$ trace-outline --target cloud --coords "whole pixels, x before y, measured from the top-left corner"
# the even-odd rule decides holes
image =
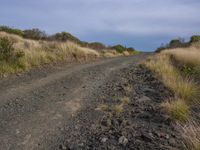
[[[148,41],[146,37],[150,37],[153,39],[163,39],[165,43],[169,38],[174,38],[178,36],[188,37],[193,34],[199,34],[200,30],[200,20],[197,18],[200,18],[200,0],[122,0],[56,0],[42,0],[38,1],[28,0],[2,0],[0,7],[0,23],[3,24],[23,28],[28,28],[37,27],[47,31],[48,33],[52,33],[60,31],[68,31],[84,39],[88,39],[92,40],[90,37],[94,38],[93,40],[106,39],[106,43],[120,42],[124,43],[123,39],[117,39],[114,41],[106,37],[114,37],[114,35],[120,36],[130,42],[125,42],[129,45],[133,44],[131,38],[134,39],[146,40],[143,42],[151,44],[152,41]],[[145,48],[143,44],[139,45],[140,41],[136,40],[136,44],[140,49]],[[154,46],[150,46],[151,50]]]

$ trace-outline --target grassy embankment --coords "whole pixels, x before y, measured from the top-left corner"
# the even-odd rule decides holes
[[[3,32],[0,32],[0,75],[14,73],[22,72],[31,68],[35,66],[39,66],[45,64],[51,63],[59,61],[84,61],[94,59],[101,57],[113,57],[130,55],[131,53],[127,51],[120,53],[115,50],[108,50],[108,49],[100,51],[85,47],[82,47],[79,45],[69,41],[64,42],[60,41],[56,41],[36,40],[26,39],[20,36]]]
[[[153,71],[174,94],[174,98],[168,100],[162,104],[162,106],[172,119],[175,120],[177,126],[185,141],[186,148],[196,150],[200,150],[200,127],[198,123],[200,120],[194,120],[195,116],[200,114],[195,114],[193,110],[193,106],[198,107],[200,100],[200,43],[195,42],[191,46],[187,48],[183,48],[167,49],[161,52],[156,54],[148,59],[144,64],[148,68]]]

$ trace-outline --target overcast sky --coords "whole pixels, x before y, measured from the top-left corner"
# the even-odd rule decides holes
[[[126,46],[131,46],[141,50],[153,50],[157,47],[173,38],[182,37],[186,39],[195,34],[200,34],[200,0],[0,0],[0,24],[23,29],[34,28],[39,28],[46,31],[49,34],[62,31],[66,31],[71,33],[83,40],[88,41],[99,41],[109,45],[120,43]]]

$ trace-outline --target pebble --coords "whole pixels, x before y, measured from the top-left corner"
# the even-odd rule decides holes
[[[142,139],[147,142],[152,142],[152,137],[149,135],[145,133],[144,132],[141,136]]]
[[[101,142],[104,143],[109,139],[105,137],[101,139]]]
[[[124,136],[122,136],[120,137],[118,142],[121,144],[125,146],[128,142],[128,139]]]
[[[68,149],[67,148],[66,146],[62,145],[61,146],[60,144],[59,149],[64,150]]]
[[[152,100],[149,98],[150,97],[144,96],[139,99],[137,100],[140,102],[144,102]]]
[[[155,90],[151,88],[144,88],[143,91],[146,92],[153,92],[151,93],[155,92]]]
[[[173,146],[176,145],[176,142],[174,138],[170,138],[169,140],[169,144]]]

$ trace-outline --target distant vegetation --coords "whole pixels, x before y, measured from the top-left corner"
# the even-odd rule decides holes
[[[160,52],[166,49],[182,48],[190,47],[192,44],[200,41],[200,36],[196,35],[192,36],[188,42],[185,42],[185,40],[180,38],[171,40],[168,44],[162,45],[158,48],[157,48],[156,52]]]
[[[58,61],[74,61],[72,60],[78,61],[95,59],[98,57],[108,57],[127,56],[132,55],[138,53],[137,51],[132,48],[125,48],[124,46],[120,45],[108,47],[101,43],[97,42],[90,43],[81,41],[77,38],[69,33],[65,32],[62,32],[51,35],[47,35],[45,32],[38,29],[22,30],[11,28],[4,26],[0,26],[0,74],[1,76],[5,74],[21,72],[29,69],[33,67]]]
[[[127,48],[121,45],[110,46],[106,46],[102,43],[98,42],[90,42],[92,43],[82,41],[80,40],[76,37],[67,32],[63,32],[52,34],[54,35],[49,35],[44,31],[42,31],[36,28],[34,29],[23,30],[7,27],[9,26],[0,26],[0,31],[17,35],[27,39],[38,40],[55,41],[59,41],[63,42],[70,41],[79,45],[83,47],[86,47],[91,48],[97,50],[113,49],[117,51],[118,53],[122,53],[126,51],[132,52],[137,50],[133,49],[135,48]]]
[[[163,107],[167,112],[172,119],[176,121],[180,125],[177,127],[182,135],[185,140],[185,144],[188,149],[195,150],[200,150],[200,127],[199,120],[195,121],[195,117],[199,115],[199,111],[195,112],[194,105],[196,110],[200,109],[199,102],[200,104],[200,36],[192,36],[189,42],[184,43],[179,40],[172,40],[169,45],[150,58],[145,62],[145,66],[154,72],[173,93],[174,93],[174,97],[173,97],[162,104]]]
[[[22,37],[24,36],[24,31],[23,31],[19,29],[12,28],[5,26],[0,26],[0,31],[4,31],[4,32],[13,34],[18,35]]]

